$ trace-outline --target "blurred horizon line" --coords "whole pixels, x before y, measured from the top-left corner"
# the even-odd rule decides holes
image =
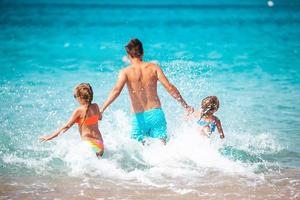
[[[73,7],[71,8],[78,7],[100,8],[117,9],[125,9],[123,8],[130,9],[168,9],[172,8],[179,9],[205,9],[232,8],[241,9],[256,8],[254,9],[261,8],[268,8],[267,3],[261,4],[232,4],[234,3],[228,4],[210,4],[206,3],[202,4],[188,3],[149,3],[80,3],[76,2],[70,3],[48,2],[27,3],[23,2],[22,3],[14,2],[10,2],[6,3],[0,3],[0,7],[11,6],[15,6],[20,7],[18,6],[31,7]],[[276,4],[273,8],[300,8],[300,1],[299,4]]]

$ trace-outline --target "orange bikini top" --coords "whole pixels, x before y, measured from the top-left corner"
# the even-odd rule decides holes
[[[78,119],[77,117],[77,120],[75,122],[82,125],[92,125],[97,123],[99,119],[99,115],[95,115],[87,118],[82,122],[79,117]]]

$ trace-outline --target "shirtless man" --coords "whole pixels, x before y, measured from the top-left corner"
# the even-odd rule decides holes
[[[117,81],[110,94],[100,110],[102,114],[108,106],[119,96],[125,84],[127,85],[131,102],[131,109],[133,113],[131,137],[132,138],[144,143],[146,137],[159,138],[165,145],[167,137],[167,131],[165,115],[161,107],[161,103],[157,93],[157,83],[159,80],[169,94],[182,104],[182,106],[189,112],[193,112],[193,108],[188,105],[182,97],[176,87],[169,82],[162,70],[158,65],[149,62],[145,62],[142,60],[143,54],[143,50],[142,43],[137,39],[132,39],[125,47],[129,59],[131,63],[131,65],[121,70]]]

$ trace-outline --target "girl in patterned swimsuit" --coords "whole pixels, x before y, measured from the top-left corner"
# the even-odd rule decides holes
[[[64,126],[53,133],[49,135],[43,136],[39,139],[43,142],[49,141],[56,137],[62,133],[64,133],[71,127],[76,123],[78,123],[79,130],[82,140],[88,143],[99,159],[104,153],[104,148],[102,136],[100,131],[98,127],[98,121],[102,117],[97,104],[92,102],[93,98],[93,91],[91,86],[87,83],[81,83],[75,88],[74,93],[74,98],[80,103],[80,107],[75,110],[72,115],[68,121]]]
[[[210,137],[210,136],[215,130],[217,128],[221,139],[225,138],[222,127],[221,122],[214,114],[218,109],[220,104],[218,98],[215,96],[209,96],[205,98],[204,98],[201,103],[201,110],[200,112],[194,111],[193,116],[199,120],[197,121],[199,132],[203,135]]]

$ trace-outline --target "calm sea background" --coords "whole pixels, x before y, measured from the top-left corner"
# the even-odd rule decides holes
[[[264,0],[244,1],[231,0],[227,1],[170,1],[93,1],[41,0],[16,1],[1,0],[0,8],[0,199],[231,199],[300,199],[300,1],[274,1],[274,6],[270,8]],[[199,136],[195,130],[195,122],[185,122],[183,108],[159,85],[159,93],[168,123],[169,143],[164,147],[154,141],[145,147],[130,139],[130,106],[126,88],[105,114],[100,126],[106,149],[103,160],[98,160],[81,141],[76,127],[72,128],[69,132],[46,144],[38,143],[38,137],[52,132],[64,123],[78,105],[72,95],[73,89],[78,83],[89,82],[94,88],[94,102],[102,104],[115,83],[119,70],[126,66],[124,46],[132,38],[139,38],[144,44],[145,60],[158,63],[189,104],[198,109],[201,99],[209,95],[217,95],[222,105],[216,115],[221,119],[226,138],[222,141],[216,135],[209,140]]]

